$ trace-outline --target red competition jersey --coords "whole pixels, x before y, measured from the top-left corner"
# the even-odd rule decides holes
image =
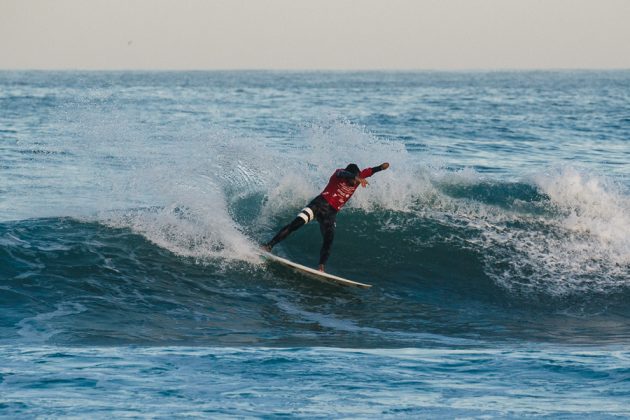
[[[352,186],[349,182],[349,179],[338,176],[340,171],[346,171],[343,169],[337,169],[330,178],[329,182],[321,194],[330,205],[338,211],[343,207],[353,194],[360,184],[356,186]],[[373,172],[372,168],[364,168],[359,175],[362,178],[367,178],[372,176]]]

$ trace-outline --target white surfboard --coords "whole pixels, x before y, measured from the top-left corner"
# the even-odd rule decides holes
[[[313,269],[267,252],[262,251],[262,256],[267,259],[285,265],[303,273],[317,278],[321,280],[328,281],[347,286],[366,288],[372,287],[372,285],[357,282],[323,272]]]

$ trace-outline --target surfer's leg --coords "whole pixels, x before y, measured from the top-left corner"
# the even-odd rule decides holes
[[[290,234],[305,224],[306,224],[304,220],[300,217],[296,217],[292,222],[281,229],[274,237],[271,241],[264,245],[264,248],[269,251],[278,243],[285,239]]]
[[[313,210],[307,207],[302,210],[294,220],[279,231],[274,238],[263,246],[264,250],[270,251],[275,245],[283,240],[293,232],[312,220],[314,216]]]
[[[335,218],[333,214],[332,217],[323,218],[319,221],[320,225],[320,231],[322,235],[323,239],[323,243],[320,252],[320,257],[319,264],[322,271],[330,255],[332,245],[334,238],[335,226],[336,226],[335,222],[336,216]]]

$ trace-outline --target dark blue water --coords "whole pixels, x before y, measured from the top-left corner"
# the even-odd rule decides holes
[[[243,72],[0,72],[0,361],[0,416],[164,416],[443,417],[556,415],[562,417],[625,417],[630,389],[630,149],[630,72],[339,73]],[[390,170],[376,174],[339,214],[329,272],[374,285],[366,292],[313,281],[283,267],[264,264],[257,255],[257,244],[268,239],[322,189],[333,170],[354,161],[364,167],[390,162]],[[318,226],[309,224],[277,247],[274,252],[314,267],[321,241]]]

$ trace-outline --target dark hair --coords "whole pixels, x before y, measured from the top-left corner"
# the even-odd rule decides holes
[[[345,170],[354,174],[355,176],[359,174],[360,173],[360,169],[359,168],[356,164],[352,163],[345,168]]]

